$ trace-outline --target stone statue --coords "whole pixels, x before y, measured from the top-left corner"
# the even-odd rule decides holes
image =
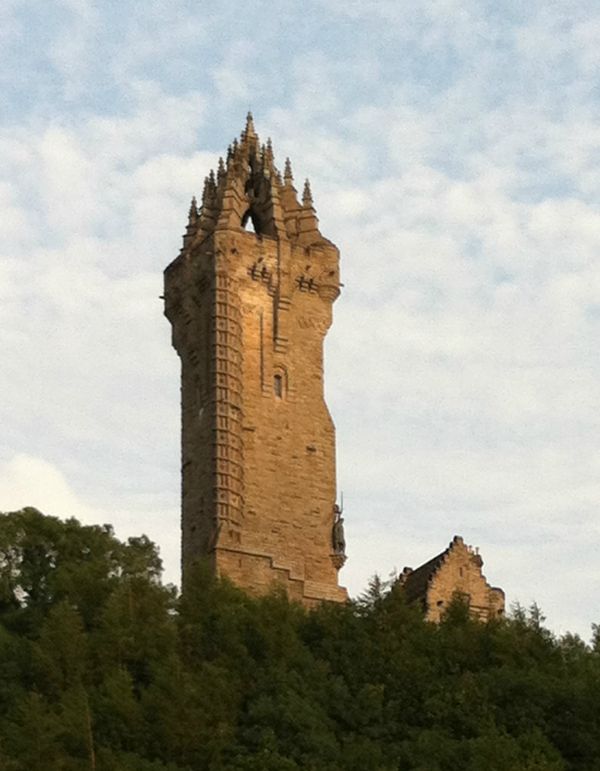
[[[346,545],[345,542],[344,528],[343,524],[344,520],[340,507],[336,503],[334,506],[334,522],[332,532],[332,543],[334,554],[345,556]]]

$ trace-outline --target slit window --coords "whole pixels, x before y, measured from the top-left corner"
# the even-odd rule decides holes
[[[283,396],[283,378],[281,374],[274,374],[274,393],[275,397],[281,399]]]

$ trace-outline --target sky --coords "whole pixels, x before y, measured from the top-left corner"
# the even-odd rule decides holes
[[[49,514],[114,525],[120,538],[144,532],[159,544],[167,581],[179,581],[179,365],[162,312],[162,270],[178,254],[191,196],[201,194],[204,177],[242,127],[251,108],[258,134],[272,139],[278,166],[290,155],[297,181],[309,176],[323,234],[341,249],[343,289],[326,344],[326,395],[337,429],[338,489],[344,493],[348,562],[340,577],[353,596],[363,591],[370,576],[421,564],[444,549],[456,533],[481,550],[489,583],[505,588],[508,603],[539,604],[552,630],[590,636],[590,624],[600,622],[600,11],[597,0],[342,0],[191,2],[183,0],[1,0],[0,25],[0,511],[32,505]]]

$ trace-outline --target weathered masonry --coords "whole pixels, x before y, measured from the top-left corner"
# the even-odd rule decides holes
[[[200,210],[193,199],[181,254],[165,269],[165,313],[172,325],[172,340],[181,360],[182,454],[182,578],[194,560],[207,559],[217,575],[225,575],[250,592],[264,592],[275,582],[282,583],[291,597],[310,605],[321,600],[345,601],[347,592],[338,585],[338,571],[346,559],[340,512],[336,505],[335,430],[323,394],[323,341],[332,321],[332,306],[340,291],[339,252],[333,244],[321,235],[308,181],[299,202],[288,160],[282,177],[275,166],[271,144],[260,145],[250,114],[240,140],[230,146],[225,160],[206,178]]]
[[[402,587],[409,602],[418,602],[424,610],[427,620],[439,622],[455,595],[459,595],[468,603],[471,615],[481,620],[486,621],[503,616],[505,608],[505,597],[502,589],[490,586],[482,572],[483,562],[478,550],[465,544],[462,537],[455,536],[446,550],[415,570],[405,567],[397,583]]]

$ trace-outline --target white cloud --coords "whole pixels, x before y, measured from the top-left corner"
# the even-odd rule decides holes
[[[160,0],[143,11],[125,3],[118,21],[80,0],[67,3],[51,52],[65,102],[6,123],[0,134],[2,259],[0,263],[0,345],[2,349],[1,457],[7,458],[0,479],[7,489],[49,488],[39,508],[63,504],[77,515],[113,519],[124,534],[146,530],[164,546],[174,567],[178,558],[178,364],[161,309],[161,269],[177,254],[190,196],[198,193],[215,156],[201,148],[225,148],[251,105],[261,137],[272,136],[278,160],[291,156],[299,187],[309,175],[324,234],[341,246],[343,291],[327,346],[327,390],[338,429],[340,482],[346,493],[350,559],[343,575],[356,592],[370,573],[419,563],[441,550],[456,531],[482,547],[489,578],[515,596],[538,599],[556,625],[567,623],[585,633],[600,609],[572,603],[572,596],[590,596],[598,539],[598,327],[600,323],[598,98],[594,95],[598,60],[598,13],[591,2],[572,7],[538,2],[505,14],[457,0],[424,4],[320,2],[320,24],[290,7],[286,22],[261,19],[261,2],[244,6],[245,20],[259,18],[251,39],[231,8],[214,13],[190,13],[183,2]],[[561,581],[545,582],[549,564]]]
[[[0,510],[4,512],[15,511],[28,506],[34,506],[49,515],[64,517],[74,517],[89,523],[97,521],[97,512],[89,506],[71,489],[64,476],[55,466],[42,459],[23,454],[19,454],[0,465]]]
[[[157,496],[130,495],[124,496],[118,501],[109,497],[103,503],[93,502],[75,491],[63,472],[55,465],[41,458],[23,454],[18,454],[0,464],[0,512],[17,511],[28,506],[36,508],[45,514],[63,519],[74,517],[85,525],[111,523],[118,537],[123,539],[145,533],[160,546],[160,553],[163,563],[165,582],[179,583],[179,555],[178,512],[170,508]]]
[[[219,98],[225,102],[240,103],[248,109],[251,105],[253,89],[253,74],[251,68],[256,51],[249,41],[238,40],[226,48],[222,62],[213,69],[213,77]]]
[[[12,186],[6,183],[0,183],[0,207],[2,210],[2,217],[0,221],[0,238],[10,240],[19,239],[26,230],[28,226],[26,212],[17,205],[15,190]]]

